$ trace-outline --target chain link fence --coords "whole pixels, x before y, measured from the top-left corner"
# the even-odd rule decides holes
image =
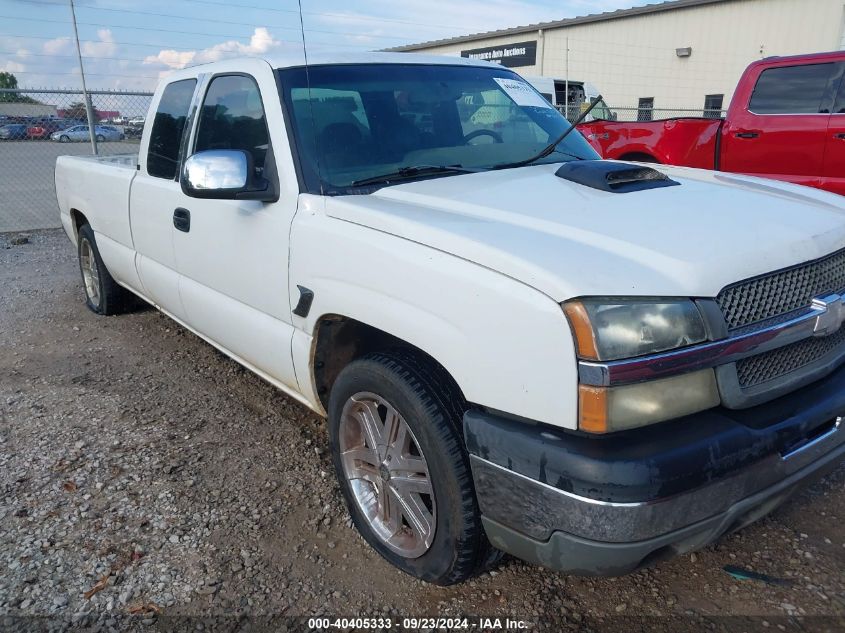
[[[0,232],[60,227],[55,195],[54,172],[56,158],[61,155],[89,155],[93,154],[83,92],[75,90],[58,90],[0,89]],[[136,153],[152,93],[141,92],[89,91],[95,120],[95,136],[98,154],[105,155]]]
[[[83,94],[77,90],[62,90],[0,89],[0,232],[60,227],[55,193],[54,170],[56,158],[61,155],[89,155],[93,153]],[[89,91],[94,110],[97,151],[101,155],[137,153],[140,139],[152,93],[140,92]],[[695,109],[666,109],[610,106],[610,116],[619,121],[645,121],[679,117],[703,117],[718,118],[724,115],[724,111]],[[572,121],[581,114],[580,105],[558,108]]]
[[[719,119],[725,116],[726,111],[697,108],[651,108],[629,107],[615,107],[610,106],[598,109],[598,118],[611,117],[611,120],[623,122],[648,121],[654,121],[684,117],[707,118]],[[567,107],[558,104],[557,108],[569,121],[574,121],[581,115],[582,109],[589,105],[578,104]]]

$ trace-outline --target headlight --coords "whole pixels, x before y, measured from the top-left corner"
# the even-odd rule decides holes
[[[612,299],[590,298],[567,302],[563,307],[573,331],[579,359],[599,362],[627,359],[671,350],[707,341],[707,333],[703,318],[694,302],[688,299]],[[638,427],[684,416],[718,406],[720,399],[714,370],[707,369],[663,379],[610,387],[579,385],[579,429],[590,433],[605,433]]]
[[[579,357],[588,360],[614,360],[639,356],[678,348],[705,341],[707,337],[703,320],[695,304],[689,299],[662,299],[651,301],[639,299],[597,299],[574,300],[565,304],[564,309],[575,335]]]
[[[590,433],[606,433],[634,428],[678,418],[718,406],[720,401],[714,369],[707,369],[663,379],[614,387],[597,387],[579,385],[579,429]]]

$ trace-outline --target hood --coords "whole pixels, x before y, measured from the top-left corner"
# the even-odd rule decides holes
[[[685,168],[657,166],[682,185],[627,193],[604,192],[556,177],[557,165],[538,165],[521,168],[444,177],[386,187],[368,195],[327,198],[327,215],[417,242],[484,266],[532,286],[557,301],[588,295],[713,297],[727,284],[816,258],[845,247],[845,199],[834,194],[763,179]]]

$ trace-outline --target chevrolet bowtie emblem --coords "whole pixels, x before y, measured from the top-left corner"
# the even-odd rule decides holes
[[[837,294],[831,294],[813,299],[812,304],[812,308],[818,312],[815,323],[814,330],[814,336],[822,337],[830,335],[838,331],[842,325],[845,318],[845,299],[841,296]]]

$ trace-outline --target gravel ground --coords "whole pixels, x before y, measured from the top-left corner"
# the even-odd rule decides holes
[[[199,616],[230,623],[268,616],[477,616],[521,618],[536,630],[624,628],[630,630],[696,628],[845,630],[845,467],[839,470],[766,519],[705,550],[623,578],[595,579],[564,576],[508,558],[496,570],[461,586],[442,588],[410,579],[381,560],[351,528],[332,475],[323,421],[151,308],[113,318],[97,317],[85,308],[73,247],[61,231],[30,232],[27,244],[13,244],[15,234],[0,234],[0,585],[0,620],[6,627],[95,624],[120,628],[135,626],[170,629],[185,621],[191,629],[212,628]],[[777,583],[735,579],[722,569],[731,564],[783,580]]]

